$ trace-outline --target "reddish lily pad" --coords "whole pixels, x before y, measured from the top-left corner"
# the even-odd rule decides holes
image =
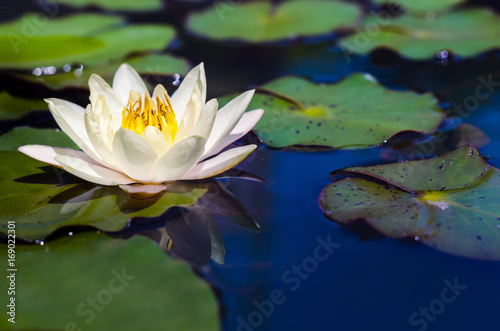
[[[352,175],[362,174],[364,178],[348,178],[337,181],[327,186],[320,195],[319,202],[325,216],[341,224],[348,224],[361,219],[388,237],[397,238],[412,237],[438,250],[465,257],[490,260],[500,260],[500,208],[498,204],[500,197],[500,170],[489,166],[474,146],[465,146],[457,150],[429,160],[403,162],[394,164],[366,167],[348,168],[344,170]],[[371,177],[380,181],[370,180]]]

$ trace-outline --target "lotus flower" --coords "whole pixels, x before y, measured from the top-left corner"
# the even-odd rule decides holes
[[[127,64],[121,64],[114,77],[112,89],[100,76],[94,74],[89,78],[90,102],[86,109],[67,101],[55,98],[45,99],[59,127],[83,150],[37,145],[20,146],[19,151],[33,158],[63,169],[80,178],[101,185],[119,185],[130,193],[154,193],[165,189],[164,185],[156,185],[179,180],[193,180],[211,177],[231,168],[248,156],[257,146],[251,145],[232,148],[220,153],[225,148],[251,130],[264,113],[261,109],[245,112],[253,95],[253,90],[241,94],[219,110],[216,98],[206,102],[206,82],[203,64],[198,65],[188,73],[171,99],[163,85],[157,85],[151,97],[144,82],[135,70]],[[137,183],[144,185],[127,185]]]

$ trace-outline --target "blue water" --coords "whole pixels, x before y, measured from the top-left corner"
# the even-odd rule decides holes
[[[221,222],[221,230],[227,247],[226,262],[223,266],[211,263],[203,275],[220,290],[223,309],[224,330],[491,330],[499,330],[497,308],[500,295],[500,263],[481,261],[454,256],[434,250],[422,244],[371,235],[368,240],[358,232],[326,220],[318,206],[317,198],[322,189],[330,183],[329,172],[349,166],[375,164],[388,161],[381,158],[382,147],[359,151],[295,152],[282,151],[261,147],[252,161],[244,163],[241,167],[264,178],[265,182],[229,181],[228,186],[252,212],[262,227],[260,234],[248,234]],[[500,81],[496,74],[499,61],[495,54],[477,61],[458,61],[445,66],[438,63],[415,63],[403,61],[384,68],[378,67],[367,57],[355,58],[349,65],[333,48],[313,46],[313,58],[298,59],[291,55],[283,72],[301,75],[319,81],[335,81],[353,72],[369,72],[385,84],[394,88],[434,92],[445,107],[463,103],[466,96],[473,95],[480,75],[487,77],[492,73],[494,81]],[[494,92],[475,109],[457,121],[480,127],[493,141],[479,150],[490,159],[489,163],[499,167],[500,90]],[[318,240],[329,241],[337,245],[324,261],[311,261],[320,244]]]

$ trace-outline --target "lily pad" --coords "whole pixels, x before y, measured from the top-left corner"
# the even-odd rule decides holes
[[[315,84],[301,78],[291,77],[281,78],[264,85],[254,97],[248,109],[264,108],[265,113],[254,129],[266,145],[277,148],[295,145],[320,146],[359,149],[366,148],[380,144],[399,131],[408,130],[431,133],[438,127],[444,116],[432,94],[420,94],[390,90],[380,85],[371,75],[355,74],[336,84]]]
[[[148,54],[150,55],[132,57],[128,59],[121,59],[105,66],[97,65],[80,71],[79,67],[73,70],[66,72],[61,71],[51,75],[34,76],[30,74],[23,75],[22,77],[35,82],[40,82],[54,89],[58,89],[70,87],[88,88],[88,79],[94,73],[99,75],[108,82],[111,82],[116,71],[121,64],[125,62],[132,66],[136,71],[142,75],[161,76],[165,76],[174,74],[185,75],[191,67],[187,60],[167,54]]]
[[[217,301],[209,285],[195,275],[184,263],[174,260],[161,251],[155,244],[146,238],[134,237],[127,240],[112,239],[103,234],[85,233],[63,238],[40,245],[17,245],[15,272],[17,286],[15,292],[16,311],[15,328],[21,330],[108,330],[112,329],[123,330],[219,330]],[[0,329],[11,329],[13,324],[8,322],[7,315],[0,322]],[[5,246],[1,253],[3,261],[7,261],[7,250]],[[2,287],[8,288],[8,278],[2,277]]]
[[[62,131],[55,129],[37,129],[29,127],[17,127],[5,134],[0,136],[0,151],[17,151],[18,148],[25,145],[38,144],[51,146],[66,147],[76,149],[80,148]]]
[[[173,39],[175,35],[174,29],[168,25],[137,24],[125,26],[125,19],[119,16],[113,16],[94,14],[83,14],[51,19],[40,14],[28,14],[18,20],[0,25],[0,46],[2,50],[0,57],[0,65],[4,68],[32,69],[36,67],[45,66],[61,67],[66,64],[75,64],[95,65],[105,61],[119,58],[133,52],[160,50],[164,49]]]
[[[342,39],[340,45],[344,52],[366,54],[377,48],[386,48],[391,49],[405,57],[415,60],[420,60],[434,57],[437,53],[446,50],[461,57],[472,57],[486,51],[500,48],[500,42],[498,38],[500,31],[500,19],[495,13],[487,9],[469,9],[448,13],[431,20],[421,17],[415,17],[408,15],[402,15],[395,18],[386,24],[379,24],[374,16],[367,19],[365,26],[375,25],[381,29],[375,32],[360,31],[356,34]]]
[[[191,14],[187,22],[187,28],[194,33],[209,38],[219,40],[240,40],[253,43],[278,41],[283,39],[324,34],[340,28],[352,27],[354,23],[360,15],[360,9],[355,5],[339,1],[290,1],[274,6],[270,2],[258,1],[238,4],[224,1],[217,2],[207,11]]]
[[[442,0],[438,1],[432,0],[420,0],[416,1],[412,0],[374,0],[374,3],[379,4],[387,4],[389,3],[396,4],[411,12],[441,11],[447,10],[459,4],[466,2],[466,0]]]
[[[79,8],[91,6],[95,6],[99,7],[103,9],[111,10],[126,11],[133,11],[137,12],[158,10],[161,9],[162,4],[162,0],[146,0],[140,1],[118,0],[72,0],[67,3],[71,6]]]
[[[29,112],[36,110],[47,110],[47,105],[43,100],[27,99],[16,97],[11,95],[7,92],[0,92],[0,120],[17,119],[21,117]]]
[[[186,185],[179,194],[169,191],[151,198],[139,200],[131,197],[118,187],[105,187],[94,185],[89,183],[75,182],[75,178],[64,171],[54,167],[49,166],[27,157],[18,152],[0,152],[1,161],[0,168],[0,195],[3,199],[0,203],[0,233],[6,233],[8,221],[16,220],[16,235],[21,238],[28,239],[41,239],[46,237],[54,231],[64,226],[87,225],[106,231],[117,231],[123,229],[132,217],[154,217],[162,215],[168,208],[175,206],[190,206],[207,191],[207,184],[200,184]]]
[[[319,202],[325,216],[341,224],[349,224],[361,218],[377,230],[389,237],[397,238],[412,237],[438,250],[465,257],[490,260],[500,260],[500,208],[498,204],[500,197],[500,170],[489,166],[474,146],[465,146],[457,150],[432,159],[368,167],[360,167],[343,169],[347,173],[364,175],[364,178],[349,178],[334,182],[326,187],[320,195]],[[369,180],[371,176],[381,181]]]

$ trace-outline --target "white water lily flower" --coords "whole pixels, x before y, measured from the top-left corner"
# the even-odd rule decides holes
[[[157,85],[151,97],[144,82],[135,70],[127,64],[122,64],[114,76],[112,89],[100,76],[94,74],[89,78],[90,102],[86,109],[67,101],[53,98],[45,99],[56,121],[61,128],[82,150],[36,145],[21,146],[19,151],[35,159],[64,169],[75,176],[100,185],[119,185],[131,193],[154,193],[166,189],[158,184],[179,180],[193,180],[211,177],[231,168],[241,161],[255,149],[256,144],[232,148],[220,153],[226,147],[250,131],[263,115],[262,109],[245,112],[253,95],[253,90],[241,94],[219,110],[216,98],[206,102],[206,82],[203,64],[198,65],[188,73],[176,92],[170,98],[162,85]],[[139,186],[125,185],[134,183],[147,184]]]

